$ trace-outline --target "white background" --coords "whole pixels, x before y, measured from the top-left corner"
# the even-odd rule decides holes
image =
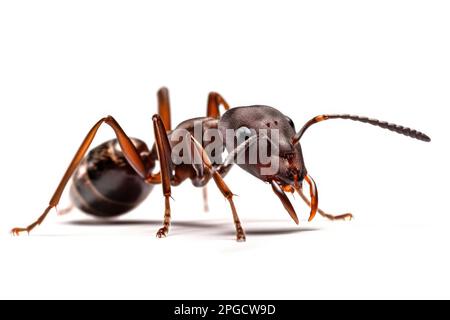
[[[163,1],[159,2],[117,1],[2,1],[0,5],[0,77],[1,135],[0,298],[310,298],[450,298],[449,217],[448,201],[449,161],[450,9],[447,1]],[[143,205],[111,225],[102,224],[77,211],[60,218],[53,211],[46,222],[29,236],[10,237],[9,228],[28,224],[42,212],[75,151],[88,129],[103,115],[113,114],[129,134],[154,143],[150,117],[156,110],[156,90],[163,85],[170,87],[174,123],[205,114],[207,93],[213,89],[223,94],[231,105],[267,104],[279,108],[299,126],[319,113],[352,113],[379,118],[425,131],[433,140],[428,144],[373,127],[348,121],[332,121],[312,127],[302,141],[307,168],[318,184],[321,208],[336,213],[351,211],[357,218],[352,222],[328,222],[319,217],[307,224],[309,210],[297,197],[293,202],[302,221],[299,227],[294,224],[268,186],[235,167],[225,180],[237,196],[235,202],[247,233],[247,243],[235,243],[230,208],[213,185],[209,186],[211,211],[204,214],[200,190],[187,183],[173,190],[173,227],[167,239],[154,238],[163,215],[162,193],[157,187]],[[101,129],[96,144],[113,137],[110,128]],[[66,196],[60,207],[69,203]]]

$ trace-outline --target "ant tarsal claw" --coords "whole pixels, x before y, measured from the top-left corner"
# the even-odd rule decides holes
[[[163,227],[159,229],[156,235],[159,238],[163,238],[167,237],[168,231],[169,230],[165,227]]]
[[[335,219],[339,220],[350,221],[354,219],[354,216],[350,213],[346,213],[348,214],[339,215],[341,216],[336,216]]]
[[[237,242],[244,242],[246,241],[246,237],[244,233],[240,233],[238,234],[237,235]]]
[[[354,219],[353,215],[350,213],[348,213],[340,215],[336,215],[336,216],[328,214],[323,213],[323,215],[321,212],[321,216],[322,215],[326,218],[333,221],[340,220],[346,221],[350,221]]]
[[[11,234],[15,236],[19,236],[21,232],[25,232],[25,231],[29,233],[29,230],[26,228],[13,228],[10,232]]]

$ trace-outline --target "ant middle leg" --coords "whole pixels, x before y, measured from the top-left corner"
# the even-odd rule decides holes
[[[171,146],[169,142],[164,122],[160,115],[156,114],[152,118],[155,137],[155,141],[157,153],[160,165],[160,179],[165,200],[164,222],[162,227],[158,230],[157,235],[158,238],[166,237],[169,231],[171,220],[170,197],[171,199],[171,181],[173,178],[173,167],[171,157]]]
[[[170,131],[171,129],[171,109],[170,105],[169,90],[165,87],[163,87],[158,90],[157,94],[158,104],[158,113],[164,125],[164,127],[166,131]]]

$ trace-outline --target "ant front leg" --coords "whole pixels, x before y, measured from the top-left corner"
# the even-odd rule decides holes
[[[233,159],[237,156],[243,156],[248,149],[253,145],[257,143],[259,139],[266,139],[270,144],[271,142],[269,137],[265,135],[258,137],[258,135],[254,135],[250,137],[250,138],[243,142],[230,152],[225,160],[224,164],[225,166],[233,162]],[[284,207],[290,216],[297,225],[299,224],[299,220],[294,208],[289,200],[286,195],[282,187],[274,180],[270,180],[269,182],[271,185],[273,191],[281,201]]]
[[[241,224],[233,199],[234,194],[231,191],[223,179],[221,173],[225,173],[231,168],[231,164],[226,164],[217,169],[214,169],[211,160],[199,141],[198,141],[190,134],[190,138],[195,151],[198,153],[203,164],[211,175],[215,183],[223,195],[228,201],[231,209],[236,230],[236,235],[237,241],[242,242],[246,240],[245,233]]]
[[[323,209],[318,208],[318,211],[321,216],[327,219],[332,220],[342,220],[349,221],[353,219],[353,215],[351,213],[347,213],[339,215],[335,215],[329,214],[322,210]],[[299,188],[298,190],[297,188],[297,192],[303,200],[308,206],[312,206],[309,200],[302,190],[302,188]]]
[[[10,231],[15,235],[18,235],[22,232],[29,232],[42,223],[51,209],[57,206],[64,190],[69,180],[81,162],[90,146],[98,130],[103,123],[108,124],[114,131],[124,155],[126,159],[133,169],[144,179],[147,173],[143,162],[138,152],[128,136],[126,134],[114,118],[110,116],[108,116],[99,120],[91,129],[83,141],[76,153],[65,173],[49,202],[48,206],[36,221],[24,228],[15,228]]]
[[[222,104],[225,110],[231,109],[230,108],[230,107],[226,100],[218,93],[216,92],[210,92],[208,96],[207,103],[207,117],[218,119],[220,118],[220,107]],[[203,194],[204,210],[205,212],[209,211],[208,200],[208,195],[207,186],[205,185],[202,189]]]

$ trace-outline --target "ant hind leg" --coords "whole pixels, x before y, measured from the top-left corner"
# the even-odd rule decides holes
[[[38,219],[26,227],[22,228],[14,228],[11,230],[11,234],[18,235],[22,232],[29,232],[44,221],[51,209],[56,207],[69,180],[83,159],[92,142],[95,137],[98,130],[102,124],[106,123],[113,129],[125,156],[126,159],[133,169],[145,180],[147,174],[144,163],[132,142],[114,118],[110,116],[108,116],[99,120],[90,130],[77,151],[65,173],[43,213],[38,218]]]

